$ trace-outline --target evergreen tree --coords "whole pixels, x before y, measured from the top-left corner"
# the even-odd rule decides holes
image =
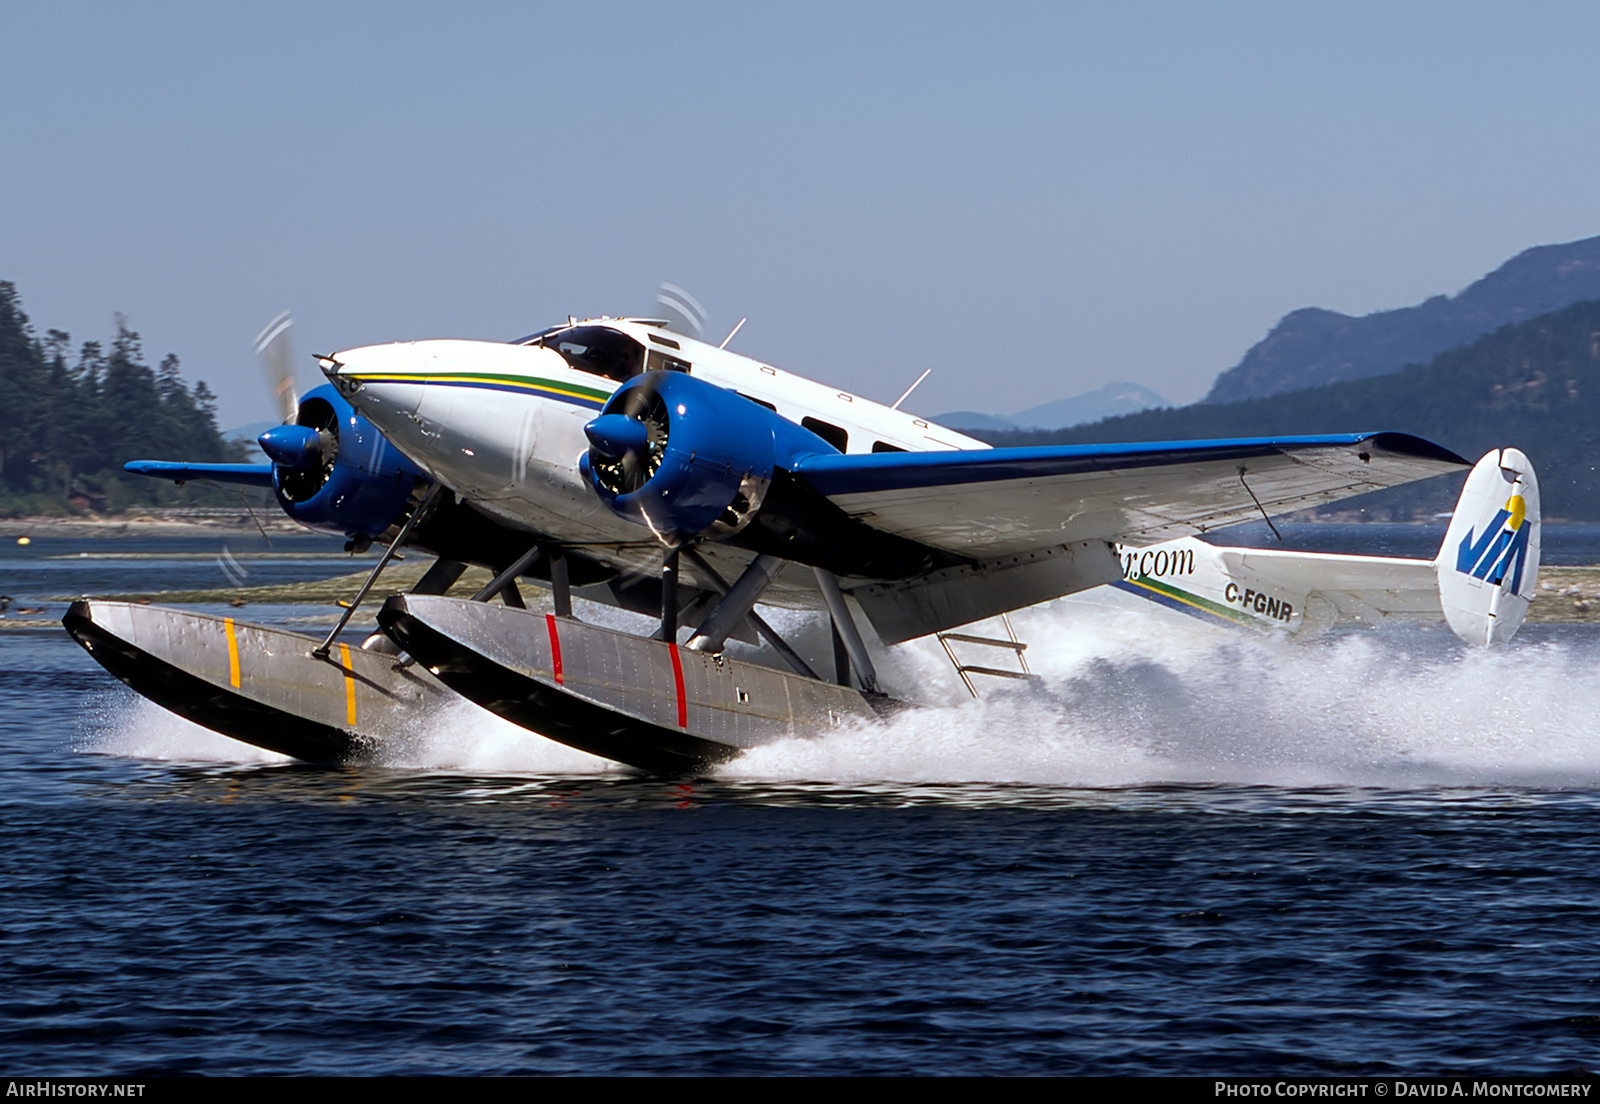
[[[15,476],[19,465],[25,465],[39,433],[46,391],[45,376],[40,347],[33,337],[29,320],[22,310],[14,284],[0,281],[0,481]]]
[[[98,506],[220,499],[227,492],[182,491],[155,480],[123,473],[122,464],[131,459],[167,457],[208,463],[233,459],[236,451],[220,438],[214,419],[214,396],[201,382],[191,391],[181,377],[178,359],[168,354],[153,371],[144,361],[140,338],[120,315],[109,351],[93,340],[82,344],[75,364],[69,364],[70,334],[49,329],[43,342],[36,340],[13,283],[0,282],[0,514],[66,510],[75,496],[83,495]]]

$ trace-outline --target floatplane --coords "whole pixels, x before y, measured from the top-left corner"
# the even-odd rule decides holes
[[[270,485],[286,514],[313,529],[345,535],[350,551],[386,548],[341,621],[324,639],[195,612],[86,599],[71,606],[64,625],[115,676],[164,707],[223,734],[300,759],[327,763],[364,757],[412,723],[418,712],[458,694],[537,734],[633,767],[664,772],[698,771],[776,738],[814,736],[906,707],[881,689],[863,625],[883,647],[937,634],[961,678],[1027,677],[1024,641],[975,626],[1027,606],[1108,585],[1198,617],[1305,636],[1342,621],[1443,618],[1463,640],[1488,647],[1514,635],[1537,585],[1540,507],[1534,467],[1518,449],[1495,449],[1474,465],[1442,446],[1401,432],[998,449],[918,417],[681,333],[656,319],[602,317],[568,322],[509,342],[427,340],[361,347],[316,358],[328,382],[287,405],[285,422],[260,436],[267,464],[226,465],[136,460],[127,469],[154,477]],[[1200,539],[1215,528],[1301,509],[1472,467],[1438,557],[1424,560],[1225,547]],[[339,637],[401,547],[435,557],[415,587],[384,599],[365,644]],[[819,672],[759,612],[770,606],[814,611],[831,625],[834,661]],[[649,615],[653,632],[630,633],[579,619],[575,597]],[[469,564],[489,567],[493,579],[469,599],[445,596]],[[961,663],[954,647],[993,649],[1022,668]],[[526,608],[523,585],[551,592],[540,611]],[[730,639],[766,643],[762,649],[729,649]]]

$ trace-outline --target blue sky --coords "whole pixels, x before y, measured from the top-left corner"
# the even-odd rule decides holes
[[[1454,292],[1525,247],[1600,234],[1600,83],[1594,76],[1600,5],[1575,3],[659,4],[115,4],[5,0],[6,63],[0,67],[0,278],[17,282],[34,323],[104,340],[121,310],[155,359],[170,350],[220,394],[224,426],[272,416],[249,341],[274,313],[291,306],[308,384],[310,352],[433,335],[505,339],[574,314],[649,314],[660,280],[687,286],[709,309],[714,340],[749,315],[732,348],[886,402],[931,366],[911,408],[1010,412],[1127,378],[1190,402],[1288,310],[1309,304],[1360,314]]]

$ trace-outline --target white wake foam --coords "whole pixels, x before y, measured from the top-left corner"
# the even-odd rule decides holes
[[[184,719],[131,692],[124,692],[119,691],[88,708],[81,719],[79,749],[86,752],[160,761],[251,764],[290,762],[288,758],[226,737]]]
[[[1518,643],[1492,651],[1467,648],[1442,628],[1396,626],[1303,644],[1222,630],[1118,596],[1060,602],[1014,617],[1039,685],[1019,688],[989,680],[979,702],[966,697],[940,648],[924,643],[900,649],[886,676],[889,683],[955,686],[938,707],[905,712],[883,725],[858,726],[818,741],[789,740],[752,751],[718,772],[727,777],[795,779],[1012,782],[1109,787],[1169,781],[1286,785],[1467,786],[1588,786],[1600,784],[1600,717],[1590,704],[1600,699],[1600,642]]]

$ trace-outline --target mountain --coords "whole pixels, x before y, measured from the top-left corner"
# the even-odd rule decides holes
[[[1600,298],[1600,237],[1527,249],[1453,297],[1437,296],[1415,306],[1354,317],[1318,308],[1303,308],[1287,314],[1236,366],[1220,374],[1204,403],[1229,403],[1395,372],[1407,365],[1421,363],[1505,325],[1524,321],[1581,301]]]
[[[1199,439],[1394,430],[1423,435],[1474,461],[1491,447],[1514,446],[1526,451],[1538,469],[1544,508],[1548,516],[1577,520],[1600,519],[1600,303],[1589,300],[1500,330],[1399,372],[1234,403],[1200,403],[1184,408],[1148,411],[1052,433],[983,434],[1001,446]],[[1394,518],[1448,508],[1460,481],[1436,480],[1387,492],[1385,514]]]
[[[936,416],[933,420],[939,424],[968,433],[996,432],[1023,429],[1060,429],[1169,404],[1163,396],[1137,383],[1120,382],[1096,390],[1033,407],[1009,416],[984,414],[970,411],[959,411]]]

